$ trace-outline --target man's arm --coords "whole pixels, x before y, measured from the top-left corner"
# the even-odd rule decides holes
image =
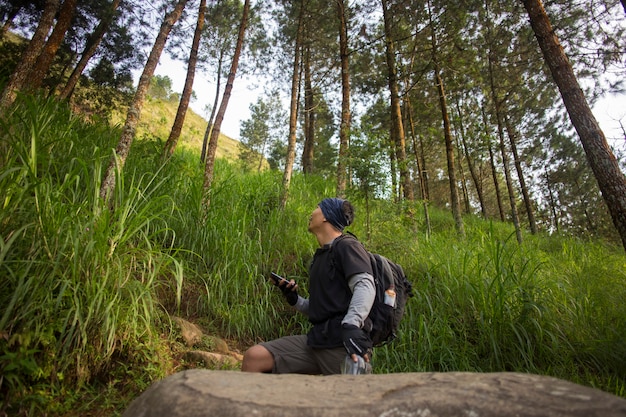
[[[348,281],[348,285],[353,294],[347,313],[342,321],[342,325],[345,324],[353,325],[359,328],[363,327],[364,322],[368,316],[375,298],[375,289],[373,276],[368,273],[359,273],[351,276]]]
[[[296,310],[305,315],[308,317],[309,307],[309,299],[298,296],[298,300],[294,306]]]

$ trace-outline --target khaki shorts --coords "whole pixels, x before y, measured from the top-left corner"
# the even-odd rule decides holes
[[[264,347],[273,355],[274,361],[274,367],[271,373],[292,373],[316,375],[320,374],[327,375],[341,373],[341,366],[347,353],[343,347],[324,349],[320,349],[312,348],[307,345],[307,335],[297,335],[295,336],[288,336],[259,344]]]

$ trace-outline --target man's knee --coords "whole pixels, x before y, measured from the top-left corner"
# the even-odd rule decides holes
[[[247,372],[271,372],[274,366],[274,360],[272,355],[266,348],[261,345],[254,345],[247,350],[244,354],[242,365],[242,371]]]

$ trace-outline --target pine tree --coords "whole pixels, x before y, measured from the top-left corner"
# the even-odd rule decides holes
[[[45,44],[45,39],[50,29],[53,25],[55,15],[60,4],[60,0],[46,0],[44,9],[39,21],[37,28],[27,47],[23,53],[19,63],[12,74],[0,97],[0,112],[10,107],[16,98],[17,92],[24,88],[29,72],[43,49]]]
[[[530,22],[555,82],[558,87],[571,120],[579,136],[585,150],[588,161],[593,171],[616,228],[621,237],[624,248],[626,250],[626,177],[620,168],[614,155],[609,147],[605,137],[596,120],[579,85],[570,63],[553,29],[543,5],[540,0],[524,0],[523,2],[529,16]]]
[[[140,115],[148,88],[171,29],[181,15],[188,0],[179,0],[172,11],[165,16],[158,34],[139,81],[137,89],[132,103],[128,110],[126,120],[120,140],[115,150],[115,154],[109,164],[100,188],[100,197],[106,202],[110,204],[115,188],[117,173],[122,171],[129,153],[134,137],[135,131]]]
[[[185,83],[175,118],[170,134],[164,146],[164,157],[169,157],[173,154],[180,136],[193,90],[193,86],[197,62],[198,50],[205,19],[206,0],[201,0],[199,7],[197,21],[191,48],[187,65],[187,71]]]
[[[215,122],[210,135],[207,151],[204,174],[204,192],[203,203],[205,211],[205,215],[208,214],[208,209],[210,205],[210,191],[214,175],[214,166],[216,153],[221,126],[228,104],[232,90],[239,62],[239,58],[243,47],[244,38],[247,25],[250,7],[250,0],[245,0],[237,40],[228,78],[218,112],[217,111]]]

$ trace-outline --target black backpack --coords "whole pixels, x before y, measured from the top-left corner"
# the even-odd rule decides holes
[[[404,314],[407,300],[414,295],[412,291],[412,284],[408,280],[401,266],[381,255],[372,253],[366,250],[370,257],[372,267],[376,293],[376,297],[364,326],[364,330],[368,331],[374,347],[381,346],[394,340],[397,335],[397,331],[400,322]],[[395,292],[395,303],[392,305],[385,303],[385,294],[387,290],[391,290]],[[348,234],[355,238],[357,237],[348,232]]]

